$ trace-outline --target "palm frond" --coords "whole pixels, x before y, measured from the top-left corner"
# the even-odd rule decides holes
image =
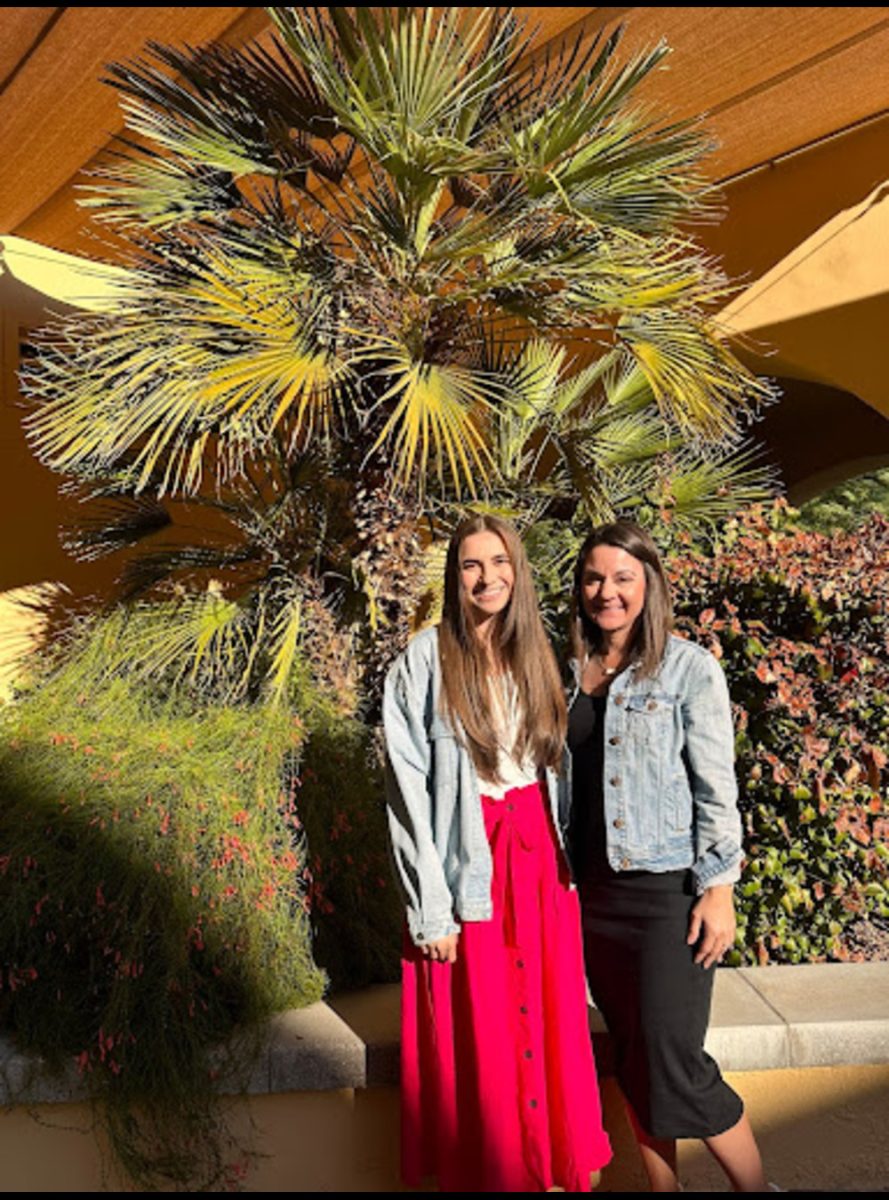
[[[65,605],[70,596],[69,588],[59,583],[44,583],[11,589],[0,594],[0,703],[8,699],[14,689],[26,683],[35,666],[45,666],[49,655],[57,653],[62,642],[65,623]]]
[[[645,373],[631,356],[622,349],[617,349],[609,356],[608,371],[603,375],[607,399],[608,413],[605,419],[609,419],[613,416],[631,415],[638,412],[643,412],[655,403],[655,397],[650,383]]]
[[[268,441],[282,421],[290,437],[301,442],[328,428],[347,370],[324,343],[326,307],[314,305],[310,281],[283,256],[276,260],[247,257],[217,245],[198,258],[191,253],[139,277],[143,295],[128,310],[103,317],[71,317],[50,337],[38,361],[25,369],[24,384],[32,398],[43,402],[27,422],[35,451],[57,471],[109,471],[132,450],[137,491],[154,485],[160,472],[159,493],[196,492],[211,456],[228,475],[242,469],[245,455]],[[158,354],[158,320],[161,313],[168,330],[164,354]],[[61,379],[70,385],[62,393]]]
[[[303,182],[314,161],[308,136],[333,138],[338,131],[332,112],[319,94],[311,78],[283,46],[274,57],[260,47],[244,50],[223,46],[183,50],[151,43],[146,58],[109,68],[109,79],[123,94],[122,106],[128,129],[178,157],[238,177],[254,174],[286,177],[292,183]]]
[[[549,409],[555,419],[562,422],[575,419],[589,420],[594,403],[593,398],[602,385],[608,393],[608,380],[615,375],[620,355],[618,351],[612,350],[601,355],[597,360],[561,378],[550,400]]]
[[[503,64],[511,60],[516,34],[514,21],[493,29],[489,10],[457,9],[355,9],[353,15],[346,9],[313,10],[269,9],[290,51],[309,72],[343,128],[409,192],[423,192],[433,179],[484,167],[486,159],[465,142],[483,103],[496,87]]]
[[[534,458],[541,448],[546,415],[552,402],[566,354],[566,350],[541,339],[530,339],[509,364],[506,376],[510,402],[499,407],[496,416],[496,454],[500,484],[513,483],[535,472]]]
[[[691,124],[662,128],[643,126],[638,121],[614,117],[605,129],[586,140],[585,144],[559,164],[553,174],[577,213],[601,227],[621,229],[644,235],[668,235],[678,222],[712,219],[717,213],[716,196],[699,171],[699,164],[713,146],[702,130]]]
[[[111,224],[159,229],[185,222],[206,222],[223,220],[241,200],[230,172],[175,158],[148,147],[139,147],[120,137],[119,144],[128,149],[112,151],[101,164],[89,173],[96,182],[81,186],[78,201],[81,207],[92,210],[101,221]]]
[[[403,487],[415,476],[422,481],[431,469],[444,486],[446,467],[449,480],[459,493],[464,487],[475,496],[479,482],[486,483],[492,462],[482,423],[486,409],[505,400],[504,379],[455,364],[434,364],[415,358],[405,346],[382,338],[365,343],[350,364],[358,358],[374,363],[368,378],[376,380],[381,390],[375,407],[387,409],[389,413],[370,453],[375,453],[385,446],[389,450],[395,481]]]
[[[632,354],[645,374],[660,408],[684,430],[699,433],[713,440],[733,433],[744,410],[752,411],[773,398],[773,389],[766,381],[753,375],[740,365],[706,318],[694,313],[687,315],[665,309],[627,317],[621,323],[618,331],[622,342]]]
[[[530,340],[525,344],[515,362],[514,374],[508,382],[512,395],[510,410],[521,419],[526,420],[537,414],[544,414],[551,408],[558,383],[564,367],[566,352],[565,348],[538,338]]]
[[[147,682],[168,679],[174,684],[187,684],[190,688],[223,694],[231,701],[243,695],[249,683],[248,666],[251,659],[252,614],[248,606],[225,600],[214,588],[200,595],[185,595],[166,603],[137,608],[128,618],[123,636],[114,633],[103,648],[104,669],[109,675],[121,670],[133,673]]]
[[[617,417],[597,422],[595,429],[589,431],[587,447],[590,457],[599,470],[610,471],[615,468],[632,464],[641,464],[648,460],[669,454],[685,443],[684,439],[666,425],[655,410],[644,415]]]
[[[186,579],[193,588],[198,578],[227,576],[243,567],[248,568],[247,575],[251,582],[264,579],[268,568],[263,559],[261,546],[251,543],[227,542],[212,544],[204,533],[198,537],[202,540],[142,548],[140,552],[128,558],[120,572],[118,598],[127,603],[141,599],[161,586],[168,587],[171,581]]]
[[[133,546],[170,525],[172,520],[169,510],[154,498],[149,496],[133,498],[121,495],[87,498],[79,513],[77,522],[62,527],[61,539],[65,549],[75,557],[85,561],[91,561],[124,548]]]
[[[675,467],[661,483],[659,500],[663,508],[669,512],[671,520],[677,527],[695,529],[703,525],[715,526],[749,505],[765,502],[776,494],[776,477],[774,469],[762,462],[762,454],[757,449],[743,446],[735,450],[706,457],[690,454],[688,449],[677,455]]]
[[[266,681],[271,703],[279,704],[286,694],[297,658],[302,630],[303,600],[299,590],[290,589],[273,620],[269,632],[269,664]]]
[[[627,96],[660,61],[668,50],[664,44],[638,54],[619,71],[612,72],[614,52],[620,38],[620,30],[616,30],[600,47],[594,59],[568,87],[544,88],[541,95],[534,97],[531,122],[518,126],[514,116],[511,128],[504,129],[511,156],[530,177],[529,185],[533,195],[544,195],[557,189],[557,185],[551,173],[564,155],[575,151],[584,138],[604,125],[621,107]]]

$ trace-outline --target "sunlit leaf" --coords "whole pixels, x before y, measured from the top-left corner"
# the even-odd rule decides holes
[[[281,607],[270,627],[270,665],[267,678],[269,692],[272,703],[279,704],[286,692],[297,657],[302,626],[302,597],[296,592],[289,596]]]
[[[505,400],[505,381],[488,373],[454,365],[428,363],[414,359],[405,347],[381,340],[363,345],[359,358],[375,363],[372,374],[383,386],[376,406],[389,413],[371,452],[388,446],[396,479],[404,486],[416,474],[421,487],[430,468],[443,480],[445,467],[458,493],[464,488],[476,495],[479,482],[486,482],[492,462],[482,423],[486,408]]]

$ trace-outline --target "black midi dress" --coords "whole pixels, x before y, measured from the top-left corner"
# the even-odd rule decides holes
[[[742,1100],[722,1079],[717,1063],[703,1049],[710,1013],[714,971],[693,963],[696,947],[686,944],[691,909],[696,899],[690,870],[648,871],[613,871],[607,860],[603,786],[605,697],[578,692],[569,714],[568,744],[573,758],[573,824],[571,834],[575,870],[580,889],[585,960],[590,991],[614,1041],[617,1079],[641,1127],[654,1138],[712,1137],[733,1127],[743,1114]]]

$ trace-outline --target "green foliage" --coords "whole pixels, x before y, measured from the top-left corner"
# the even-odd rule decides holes
[[[496,439],[499,474],[498,498],[502,504],[507,498],[541,516],[576,512],[588,523],[596,524],[623,515],[652,513],[681,531],[711,528],[746,504],[766,498],[770,491],[770,472],[755,465],[755,457],[745,445],[729,438],[715,445],[691,444],[678,423],[669,420],[660,408],[652,382],[618,350],[601,356],[595,364],[577,373],[562,349],[557,351],[535,339],[525,345],[520,359],[526,374],[516,382],[516,405],[499,413]]]
[[[868,520],[875,512],[889,517],[889,469],[885,469],[849,480],[804,503],[799,509],[799,523],[802,527],[825,533],[841,530],[849,532]]]
[[[90,1095],[99,1102],[116,1153],[134,1180],[144,1186],[218,1187],[234,1182],[246,1151],[232,1140],[214,1095],[219,1076],[237,1090],[252,1070],[262,1021],[275,1012],[319,999],[325,978],[312,961],[307,914],[308,873],[291,766],[302,749],[303,731],[290,713],[270,706],[228,707],[164,701],[145,686],[110,672],[99,682],[92,661],[106,639],[100,621],[50,679],[4,711],[0,759],[0,901],[0,1022],[12,1031],[20,1049],[36,1053],[56,1072],[75,1064]]]
[[[746,832],[747,863],[739,889],[739,928],[734,963],[802,962],[853,957],[844,943],[844,931],[862,916],[889,917],[889,797],[885,774],[889,737],[889,521],[876,515],[852,536],[808,533],[791,524],[783,505],[755,511],[726,524],[721,548],[714,555],[676,554],[669,563],[681,630],[712,650],[725,668],[735,709],[740,799]]]
[[[123,577],[130,597],[172,577],[200,590],[212,576],[225,602],[180,635],[243,643],[255,664],[238,686],[254,688],[261,663],[274,695],[284,697],[287,664],[300,641],[305,596],[335,605],[343,624],[376,622],[376,598],[386,581],[366,570],[361,551],[374,518],[360,526],[361,493],[397,495],[403,524],[470,496],[517,508],[525,524],[582,506],[588,520],[639,505],[669,508],[681,524],[714,521],[763,489],[736,442],[753,407],[771,393],[727,352],[708,315],[728,285],[686,231],[712,208],[713,193],[698,167],[710,144],[697,125],[660,125],[635,101],[637,87],[668,53],[663,44],[618,63],[619,33],[585,47],[569,41],[541,60],[524,58],[530,42],[514,9],[270,9],[279,37],[273,47],[150,48],[139,60],[109,68],[129,132],[91,184],[86,203],[113,231],[128,269],[115,312],[72,315],[42,337],[24,371],[33,448],[51,468],[79,481],[93,511],[69,543],[86,556],[139,546]],[[231,616],[213,636],[205,623]],[[372,636],[370,658],[385,657]],[[380,535],[394,524],[383,510]]]
[[[310,898],[315,959],[329,975],[333,989],[355,988],[399,979],[399,956],[404,918],[403,903],[394,884],[389,854],[380,749],[367,725],[353,717],[332,713],[314,720],[300,769],[301,785],[298,801],[307,836],[311,875]]]

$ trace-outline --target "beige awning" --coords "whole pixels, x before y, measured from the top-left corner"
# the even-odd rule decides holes
[[[889,373],[886,350],[889,332],[889,180],[876,188],[865,200],[832,218],[740,295],[719,316],[728,333],[738,338],[744,356],[761,372],[819,382],[852,393],[889,418]]]
[[[0,302],[9,309],[23,308],[29,318],[34,305],[35,293],[43,297],[43,304],[50,308],[52,300],[71,307],[97,312],[111,311],[119,305],[125,294],[129,273],[126,269],[74,256],[16,236],[2,235],[0,239]]]

